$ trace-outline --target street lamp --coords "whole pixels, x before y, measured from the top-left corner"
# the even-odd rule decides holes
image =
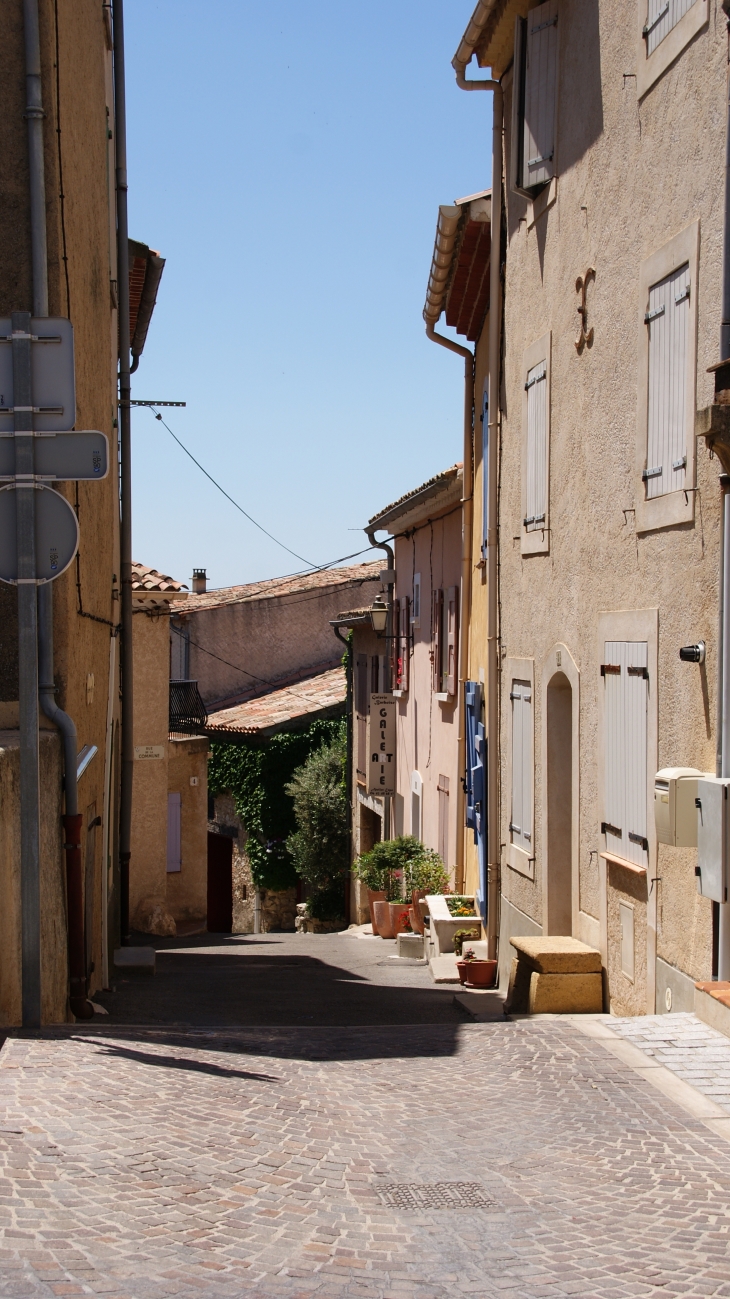
[[[377,595],[370,609],[370,614],[373,630],[378,634],[385,633],[389,607],[382,599],[382,595]]]

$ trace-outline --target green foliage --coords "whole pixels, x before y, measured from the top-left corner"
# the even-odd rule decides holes
[[[439,854],[412,836],[400,836],[394,839],[378,842],[369,852],[358,859],[353,868],[356,876],[372,891],[385,890],[388,901],[397,901],[410,896],[412,889],[423,889],[429,894],[443,893],[448,886],[448,877]]]
[[[457,955],[462,955],[464,943],[470,941],[474,941],[478,939],[480,934],[480,929],[460,929],[455,932],[453,939],[454,950]]]
[[[446,899],[447,905],[451,916],[472,916],[475,914],[474,901],[473,897],[469,897],[462,895],[449,895]]]
[[[343,730],[332,742],[311,753],[304,765],[295,772],[285,791],[292,798],[297,829],[287,838],[287,847],[298,875],[308,883],[311,891],[308,903],[309,915],[322,920],[336,919],[343,915],[343,885],[348,863],[347,803],[346,790],[346,737]]]
[[[208,773],[208,786],[211,796],[229,792],[233,797],[237,812],[249,835],[246,846],[255,887],[273,890],[281,890],[296,886],[297,876],[286,841],[295,828],[293,801],[285,790],[294,773],[306,760],[310,753],[344,732],[344,721],[337,719],[317,719],[304,731],[280,733],[263,742],[248,739],[232,744],[213,741]]]

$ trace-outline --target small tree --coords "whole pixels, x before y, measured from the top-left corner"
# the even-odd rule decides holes
[[[405,896],[409,897],[412,889],[421,889],[430,894],[443,893],[448,886],[448,876],[439,854],[412,836],[400,836],[394,839],[379,842],[366,854],[362,855],[354,865],[354,873],[372,891],[385,891],[388,901],[397,901]]]
[[[310,885],[311,893],[307,906],[312,917],[323,920],[340,919],[344,911],[344,877],[348,864],[347,808],[345,778],[346,754],[346,740],[343,732],[330,744],[312,753],[303,766],[296,771],[285,792],[292,798],[297,829],[287,838],[287,847],[298,875]]]

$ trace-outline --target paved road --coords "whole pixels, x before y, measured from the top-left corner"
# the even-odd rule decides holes
[[[730,1296],[730,1146],[568,1020],[523,1020],[510,1023],[245,1028],[172,1032],[157,1024],[130,1030],[112,1024],[46,1032],[41,1038],[9,1040],[0,1056],[0,1296],[104,1294],[114,1299],[156,1299],[173,1295],[232,1299],[241,1295],[354,1299],[446,1299],[461,1295],[535,1299],[576,1294],[584,1299],[625,1299],[629,1296]]]

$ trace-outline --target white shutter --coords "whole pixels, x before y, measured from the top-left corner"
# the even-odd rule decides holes
[[[647,642],[605,642],[602,670],[604,681],[604,737],[605,775],[603,831],[605,835],[606,849],[638,865],[647,866],[647,711],[648,693]]]
[[[647,500],[685,487],[687,458],[686,400],[690,315],[690,266],[686,264],[650,289],[645,320],[649,332],[648,347],[648,382],[647,463],[644,473]]]
[[[533,753],[532,688],[529,682],[513,680],[510,696],[512,707],[512,803],[510,827],[511,842],[526,852],[530,857],[534,856],[532,849],[532,773]]]
[[[168,793],[167,824],[167,872],[172,873],[181,871],[181,796],[180,792]]]
[[[527,392],[526,489],[526,511],[524,525],[527,532],[542,531],[546,528],[547,480],[547,361],[543,360],[528,371],[525,387]]]
[[[557,77],[557,32],[558,10],[557,0],[547,0],[543,4],[529,11],[526,18],[522,186],[527,189],[546,183],[554,174],[555,127]]]
[[[695,0],[648,0],[648,7],[646,23],[643,34],[646,40],[646,50],[647,56],[651,54],[691,7]]]

